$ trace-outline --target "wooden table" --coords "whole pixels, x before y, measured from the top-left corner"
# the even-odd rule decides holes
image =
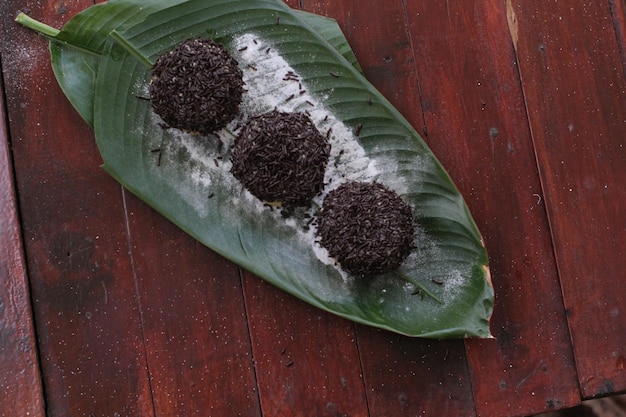
[[[497,298],[491,328],[496,340],[432,340],[414,339],[358,325],[318,310],[270,286],[195,242],[125,190],[102,171],[92,131],[71,107],[54,80],[44,39],[12,22],[20,10],[57,28],[92,2],[3,0],[0,6],[3,122],[0,131],[0,416],[518,416],[573,406],[584,399],[626,391],[626,128],[626,29],[624,0],[564,1],[526,0],[475,1],[471,0],[291,0],[289,6],[333,17],[340,23],[370,81],[396,106],[424,137],[461,189],[486,240]]]

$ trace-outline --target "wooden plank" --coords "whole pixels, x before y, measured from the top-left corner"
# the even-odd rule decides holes
[[[617,44],[625,77],[626,75],[626,2],[623,0],[608,0],[612,16],[614,29],[615,31]]]
[[[411,45],[405,29],[405,14],[400,1],[369,1],[366,7],[356,7],[349,1],[334,2],[325,0],[301,0],[303,8],[307,11],[331,17],[337,20],[364,71],[367,78],[403,115],[420,133],[423,128],[423,119],[419,99],[419,90],[416,81],[414,58],[411,52]]]
[[[362,62],[372,58],[365,71],[392,101],[421,130],[422,112],[416,91],[422,94],[430,144],[459,184],[488,242],[498,297],[493,329],[499,342],[467,342],[478,415],[521,414],[549,406],[565,406],[577,402],[575,377],[543,202],[547,202],[553,229],[573,339],[579,343],[578,363],[586,396],[606,394],[623,387],[623,323],[618,322],[624,304],[619,262],[591,263],[588,259],[622,259],[624,226],[618,208],[623,202],[615,188],[600,190],[604,178],[613,186],[624,181],[623,126],[614,115],[624,114],[624,104],[613,91],[624,92],[623,67],[602,23],[612,22],[603,2],[583,10],[570,11],[562,5],[552,5],[550,11],[536,11],[532,4],[509,4],[510,31],[517,46],[526,102],[544,181],[544,196],[537,174],[528,123],[507,29],[505,4],[467,6],[467,2],[407,3],[409,27],[418,61],[416,74],[405,45],[377,71],[375,62],[389,38],[399,40],[398,5],[383,3],[384,13],[357,10],[337,3],[305,2],[308,9],[323,8],[350,30],[349,38]],[[153,415],[146,367],[153,366],[155,381],[164,388],[155,392],[157,410],[193,412],[206,403],[191,390],[175,400],[192,401],[188,407],[173,402],[166,390],[179,388],[186,377],[201,378],[202,373],[167,364],[175,355],[159,351],[164,348],[185,354],[186,343],[157,334],[162,320],[167,331],[183,335],[186,321],[215,298],[195,299],[191,287],[177,288],[169,274],[191,261],[185,255],[176,263],[158,259],[155,245],[144,259],[140,246],[133,249],[135,271],[128,255],[127,232],[133,244],[150,235],[148,226],[160,223],[148,214],[135,222],[126,211],[119,188],[94,168],[98,163],[91,135],[56,89],[46,65],[47,56],[39,38],[9,29],[3,13],[3,37],[13,49],[2,49],[16,159],[16,170],[30,266],[33,272],[35,308],[42,342],[43,366],[51,415],[99,413]],[[346,334],[354,335],[353,326],[331,316],[320,325],[309,325],[315,310],[292,298],[252,278],[246,278],[246,301],[255,318],[255,355],[263,364],[261,402],[286,414],[337,395],[343,384],[323,385],[325,371],[335,368],[341,356],[332,350],[327,361],[327,341],[336,335],[339,347],[349,349],[345,372],[355,372],[356,345]],[[372,415],[421,412],[443,403],[452,388],[451,415],[472,414],[471,397],[465,360],[460,343],[417,341],[358,327],[365,385]],[[321,365],[321,372],[300,369],[288,375],[271,342],[275,334],[285,343],[292,337],[305,344],[294,349],[305,364]],[[273,373],[305,391],[302,381],[312,375],[317,396],[297,390],[295,405],[284,408],[272,393]],[[136,288],[142,300],[159,297],[155,305],[166,306],[168,290],[182,318],[138,308]],[[237,368],[209,367],[210,358],[231,354],[223,350],[213,355],[195,352],[187,357],[204,363],[203,371],[232,380]],[[54,3],[36,17],[55,24],[72,12]],[[353,415],[363,415],[360,380],[352,374],[348,397],[355,400]],[[301,333],[290,328],[276,304],[294,302],[294,324],[311,328]],[[164,295],[148,276],[159,267],[148,265],[155,260],[167,269]],[[220,333],[246,355],[239,323]],[[584,144],[567,137],[580,138],[596,129],[595,143],[585,143],[595,158],[570,145]],[[579,44],[590,59],[572,70],[572,50]],[[219,273],[206,271],[211,287],[219,275],[233,277],[232,266],[219,263]],[[149,319],[148,351],[144,348],[140,314]],[[571,27],[586,27],[600,39],[571,35]],[[236,358],[243,367],[245,386],[250,387],[248,358]],[[241,289],[221,283],[220,292],[236,296]],[[349,406],[338,400],[325,412],[342,412]],[[153,236],[177,236],[163,225]],[[591,220],[581,226],[575,214],[583,212]],[[206,389],[197,393],[232,393],[230,389]],[[587,247],[581,236],[591,236],[597,249]],[[566,94],[574,92],[586,100],[570,102]],[[407,78],[417,74],[421,89]],[[132,212],[146,209],[131,201]],[[372,16],[383,16],[371,30]],[[600,366],[593,362],[595,352],[600,352]],[[590,285],[587,275],[604,284]],[[220,325],[217,317],[206,329]],[[328,332],[328,339],[311,336]],[[181,243],[188,251],[194,245]]]
[[[358,326],[358,339],[369,409],[372,416],[385,415],[422,415],[436,409],[438,415],[475,416],[472,391],[462,341],[441,342],[406,338],[389,333]],[[407,35],[405,11],[401,1],[378,0],[368,2],[366,7],[354,7],[350,2],[322,1],[302,1],[306,10],[332,17],[338,20],[368,79],[419,131],[423,131],[423,118],[411,43]]]
[[[360,369],[358,352],[355,339],[354,324],[313,307],[245,272],[244,289],[263,415],[277,417],[358,416],[367,416],[368,412]]]
[[[619,51],[625,46],[618,44],[608,1],[584,2],[549,2],[537,7],[524,1],[514,0],[512,4],[517,18],[517,52],[524,89],[546,200],[555,247],[581,387],[584,397],[606,395],[626,389],[626,374],[623,370],[626,356],[626,288],[624,259],[626,255],[626,218],[623,210],[626,200],[622,187],[626,179],[626,83]]]
[[[87,415],[153,415],[153,410],[135,285],[130,261],[121,188],[98,167],[101,163],[92,133],[64,97],[54,80],[45,40],[13,22],[18,10],[29,10],[33,17],[57,26],[91,2],[73,2],[71,7],[57,2],[34,5],[19,1],[10,1],[3,4],[3,41],[1,45],[17,185],[41,358],[48,416]]]
[[[556,407],[566,407],[579,402],[578,388],[551,241],[549,224],[545,215],[541,188],[507,21],[506,2],[468,2],[464,0],[406,2],[407,11],[430,146],[459,186],[486,240],[496,295],[496,304],[491,329],[497,341],[467,341],[477,414],[483,416],[524,415]]]
[[[359,349],[361,353],[369,406],[372,416],[425,415],[457,416],[462,417],[476,415],[470,377],[462,341],[457,340],[445,341],[414,339],[360,326],[358,330]]]
[[[0,77],[0,108],[2,112],[0,119],[0,243],[0,307],[0,381],[0,416],[14,415],[14,410],[20,410],[21,414],[36,417],[44,417],[44,403],[40,378],[27,273],[25,263],[21,231],[18,219],[12,167],[9,148],[9,140],[5,117],[4,86]]]
[[[260,411],[239,270],[237,266],[204,247],[132,195],[127,195],[126,202],[134,270],[136,276],[146,348],[146,358],[149,370],[156,414],[164,416],[249,416],[260,415]]]

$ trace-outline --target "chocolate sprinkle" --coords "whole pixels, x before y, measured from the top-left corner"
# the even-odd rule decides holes
[[[323,187],[324,175],[330,152],[330,146],[327,140],[318,130],[308,116],[302,113],[285,113],[274,110],[267,113],[251,118],[241,131],[234,144],[231,155],[232,163],[231,173],[254,195],[262,201],[273,203],[279,202],[283,208],[289,208],[309,205],[313,197],[319,194]]]
[[[204,134],[210,134],[222,128],[235,117],[242,99],[243,89],[242,71],[238,66],[238,62],[221,46],[209,39],[188,39],[173,50],[161,56],[154,65],[150,87],[150,94],[153,110],[170,126],[184,130]]]
[[[369,276],[383,273],[399,267],[413,249],[414,227],[411,206],[393,191],[378,183],[348,182],[331,191],[324,200],[318,219],[318,227],[317,234],[320,239],[320,243],[345,271],[358,276]]]

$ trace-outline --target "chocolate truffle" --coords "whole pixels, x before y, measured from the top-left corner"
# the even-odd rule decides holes
[[[267,203],[276,203],[286,208],[308,206],[313,198],[323,190],[325,170],[330,155],[330,146],[325,136],[321,134],[307,115],[303,113],[290,113],[274,110],[267,113],[251,118],[242,129],[235,141],[231,154],[232,165],[231,172],[254,196]]]
[[[242,99],[243,89],[243,74],[236,60],[220,45],[209,39],[189,39],[171,51],[161,56],[154,65],[149,90],[153,109],[168,126],[199,134],[211,134],[222,128],[236,116]]]
[[[399,267],[413,249],[414,233],[414,223],[411,206],[401,198],[398,194],[378,183],[356,182],[348,182],[329,192],[325,198],[318,217],[318,226],[317,233],[320,243],[339,264],[344,271],[359,276],[367,276],[381,274]]]

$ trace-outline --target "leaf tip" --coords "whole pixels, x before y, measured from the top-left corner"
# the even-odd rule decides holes
[[[493,287],[492,277],[491,274],[489,265],[484,265],[482,266],[484,271],[485,277],[486,280],[491,287]]]

